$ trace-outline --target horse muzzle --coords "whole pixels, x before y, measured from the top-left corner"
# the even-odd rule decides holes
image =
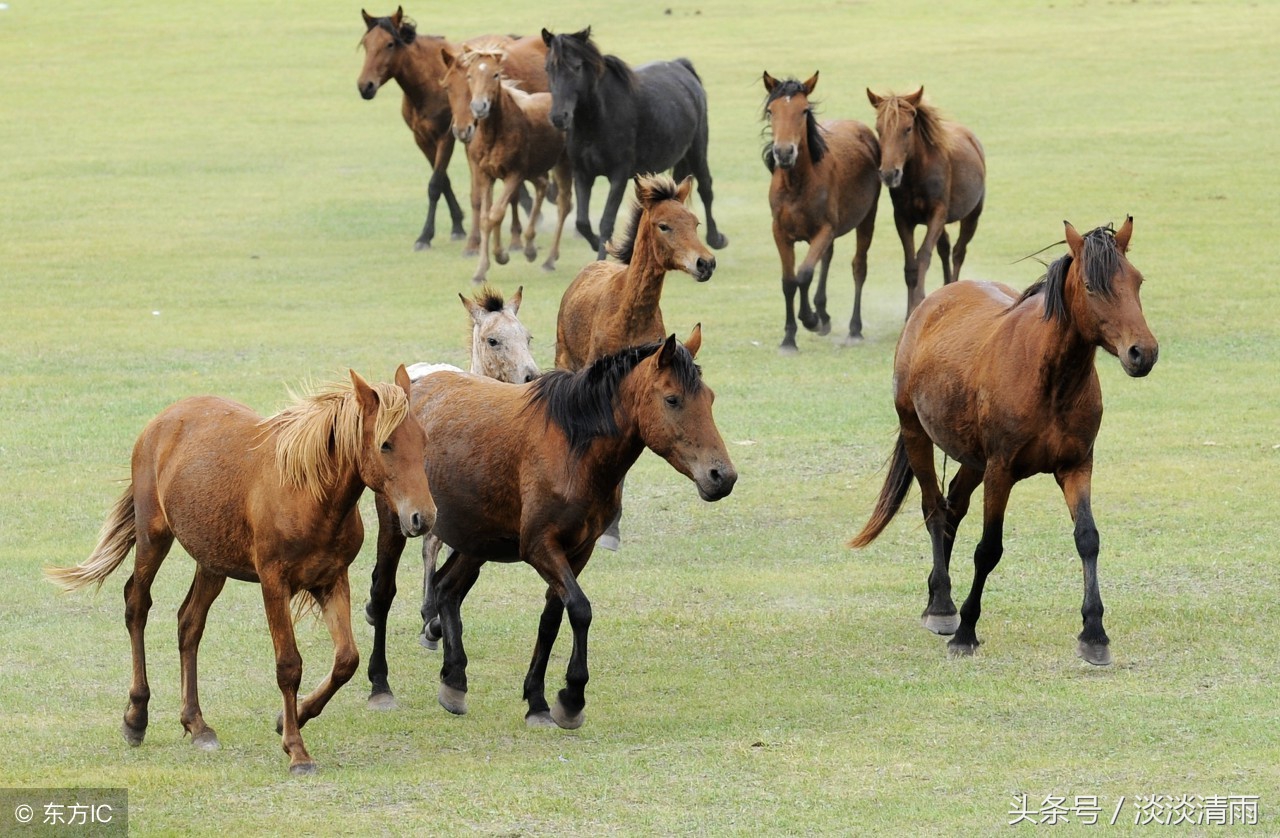
[[[489,100],[485,99],[473,99],[470,103],[470,109],[473,116],[476,120],[481,120],[485,118],[489,115],[491,108],[491,104]]]
[[[698,282],[707,282],[712,276],[716,267],[716,260],[714,256],[698,256],[691,267],[688,271]]]
[[[896,188],[901,185],[903,174],[903,170],[900,167],[891,169],[882,169],[880,172],[880,177],[883,184],[890,189]]]
[[[435,509],[427,511],[415,509],[401,511],[398,516],[402,532],[405,537],[415,537],[420,536],[431,530],[435,521]]]
[[[358,89],[363,99],[368,100],[374,99],[380,86],[372,80],[367,82],[358,82]]]
[[[463,127],[453,126],[452,131],[457,141],[467,144],[473,139],[475,131],[475,125],[473,123]]]
[[[732,465],[726,465],[709,469],[695,480],[701,500],[714,502],[726,497],[732,492],[738,476]]]
[[[1120,358],[1122,367],[1129,376],[1137,378],[1144,377],[1150,372],[1158,359],[1159,350],[1157,344],[1146,346],[1133,343]]]
[[[798,147],[794,144],[786,144],[784,145],[774,144],[772,148],[772,154],[777,167],[783,169],[789,169],[795,166],[798,156]]]
[[[570,129],[572,125],[572,112],[555,112],[551,114],[550,119],[554,127],[562,131],[566,131]]]

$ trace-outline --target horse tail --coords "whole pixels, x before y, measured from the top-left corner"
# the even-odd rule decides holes
[[[903,436],[899,434],[892,454],[890,458],[887,475],[871,517],[860,533],[847,542],[849,547],[860,548],[868,546],[886,527],[900,509],[901,505],[911,486],[913,475],[908,459]]]
[[[675,59],[675,63],[679,64],[686,68],[698,81],[701,86],[703,84],[702,80],[689,59],[682,57]]]
[[[94,582],[100,587],[107,576],[119,566],[133,547],[136,540],[135,517],[133,492],[131,484],[118,499],[100,532],[97,545],[89,557],[79,565],[69,568],[48,567],[44,569],[45,578],[65,591],[75,591]]]

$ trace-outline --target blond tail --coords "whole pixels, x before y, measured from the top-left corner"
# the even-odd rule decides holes
[[[110,515],[100,531],[98,543],[91,555],[79,565],[71,568],[45,567],[44,574],[46,579],[66,591],[75,591],[94,582],[100,587],[107,576],[119,566],[135,544],[136,537],[133,493],[131,484],[115,503]]]
[[[848,546],[854,548],[866,547],[882,532],[897,513],[910,488],[913,477],[902,436],[899,433],[889,464],[885,481],[870,519],[859,534],[848,542]]]

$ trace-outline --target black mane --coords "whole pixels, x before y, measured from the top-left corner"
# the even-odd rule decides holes
[[[1112,279],[1119,270],[1121,253],[1115,242],[1115,231],[1110,223],[1090,231],[1083,236],[1082,265],[1083,278],[1087,289],[1104,297],[1110,297],[1113,292]],[[1045,321],[1054,320],[1065,323],[1068,318],[1065,296],[1065,281],[1073,259],[1069,252],[1048,265],[1045,275],[1035,283],[1027,288],[1009,310],[1015,308],[1030,298],[1043,293],[1045,297]]]
[[[485,284],[473,297],[474,301],[486,311],[492,313],[501,312],[504,308],[505,302],[501,292],[491,286]]]
[[[391,17],[380,17],[375,19],[370,29],[375,28],[381,28],[392,36],[394,43],[400,47],[406,46],[414,42],[417,35],[415,21],[403,16],[398,29]]]
[[[539,406],[544,410],[548,424],[554,424],[566,435],[572,454],[576,457],[582,456],[596,438],[616,436],[619,432],[614,416],[614,407],[622,381],[644,360],[660,350],[664,342],[660,341],[626,349],[598,360],[583,369],[572,372],[560,369],[551,370],[534,381],[528,398],[527,407]],[[700,369],[684,346],[677,343],[673,367],[683,392],[694,395],[702,386]]]
[[[827,149],[825,138],[814,114],[814,102],[810,99],[810,106],[805,110],[806,124],[806,138],[811,163],[817,165],[825,156]],[[762,109],[767,112],[768,105],[781,98],[799,95],[808,95],[802,82],[794,78],[789,78],[778,82],[768,95]],[[774,172],[776,165],[772,151],[772,141],[767,141],[762,152],[763,161],[770,172]]]
[[[634,244],[643,208],[637,201],[633,201],[629,220],[620,237],[615,235],[607,247],[608,253],[624,264],[629,264],[634,254]],[[677,193],[678,187],[674,180],[668,177],[653,177],[648,181],[651,197],[651,205],[665,200],[678,200]]]
[[[587,29],[577,33],[553,36],[548,46],[546,65],[548,75],[565,67],[565,57],[572,54],[580,59],[584,67],[598,78],[609,74],[625,85],[629,91],[636,86],[636,79],[632,70],[622,59],[614,55],[603,55],[590,38],[590,26]]]

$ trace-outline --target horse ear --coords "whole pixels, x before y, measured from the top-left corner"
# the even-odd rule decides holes
[[[776,79],[770,75],[767,71],[763,71],[763,83],[767,93],[772,93],[778,83]]]
[[[402,6],[398,6],[396,11],[391,17],[391,21],[398,30],[403,20],[403,11]]]
[[[371,30],[376,24],[376,18],[370,16],[363,8],[361,11],[362,16],[367,28],[367,31]]]
[[[905,101],[913,107],[918,107],[923,98],[924,90],[923,85],[915,92],[902,97]]]
[[[1117,246],[1122,253],[1127,251],[1132,232],[1133,220],[1132,216],[1127,215],[1126,220],[1119,230],[1115,233],[1115,242]]]
[[[1065,230],[1065,238],[1072,258],[1078,260],[1080,256],[1083,245],[1083,238],[1069,221],[1064,220]]]
[[[677,187],[676,194],[676,199],[681,203],[687,203],[692,192],[694,183],[694,176],[691,174],[686,176]]]
[[[473,321],[478,324],[482,315],[485,311],[478,303],[462,294],[458,295]]]
[[[376,412],[379,402],[377,394],[360,375],[353,370],[349,369],[354,391],[359,405],[364,413],[369,414]]]
[[[701,328],[701,324],[697,322],[688,339],[684,340],[684,345],[691,357],[696,358],[697,353],[700,349],[702,336]]]
[[[635,174],[633,178],[637,202],[643,207],[646,208],[650,206],[652,195],[651,191],[640,174]]]
[[[878,108],[884,100],[882,96],[875,94],[870,88],[866,88],[866,92],[868,99],[872,106]]]
[[[405,366],[402,362],[397,368],[394,379],[395,383],[409,396],[411,385],[411,381]]]
[[[510,301],[506,304],[505,308],[509,310],[513,316],[517,314],[522,301],[522,296],[523,286],[519,286]]]
[[[551,46],[552,41],[555,36],[548,30],[544,27],[541,32],[543,43],[548,46]]]
[[[571,34],[574,38],[584,42],[590,40],[591,36],[591,27],[590,26],[576,33]]]
[[[676,336],[673,332],[664,342],[658,354],[657,361],[657,365],[660,370],[669,367],[675,360],[678,343]]]
[[[805,82],[804,83],[804,88],[806,96],[812,93],[816,86],[819,76],[819,71],[815,71],[812,77]]]

